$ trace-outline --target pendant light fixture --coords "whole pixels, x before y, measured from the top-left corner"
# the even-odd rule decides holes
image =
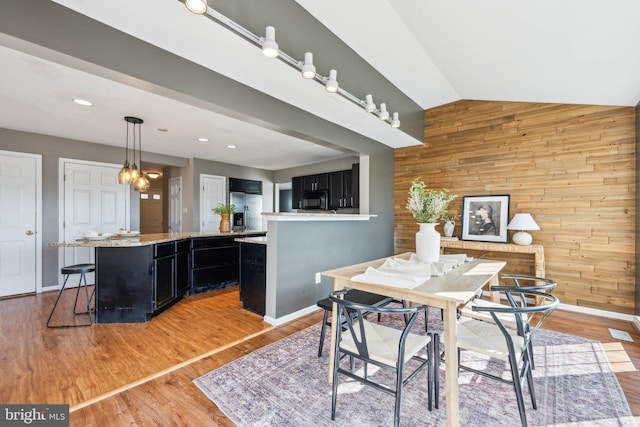
[[[139,157],[141,162],[141,125],[144,121],[136,117],[129,116],[125,116],[125,120],[127,123],[125,161],[118,175],[118,182],[121,184],[125,184],[134,185],[134,188],[138,191],[147,191],[150,186],[150,182],[142,171],[138,169],[136,162],[136,126],[137,124],[138,131]],[[128,160],[129,142],[129,131],[130,125],[133,125],[132,135],[133,139],[132,149],[133,153],[133,163],[130,167]]]

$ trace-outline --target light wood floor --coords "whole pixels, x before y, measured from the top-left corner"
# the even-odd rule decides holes
[[[257,315],[241,309],[237,287],[189,297],[145,324],[95,325],[90,327],[66,329],[46,329],[45,324],[56,293],[0,300],[0,403],[67,403],[71,406],[70,426],[228,426],[233,424],[193,385],[192,380],[252,351],[320,321],[322,314],[318,312],[273,329]],[[557,310],[545,322],[545,328],[598,340],[602,342],[635,417],[640,421],[640,337],[629,322],[583,315]],[[628,332],[636,340],[632,343],[612,339],[607,328],[614,328]],[[63,309],[72,310],[68,303]]]

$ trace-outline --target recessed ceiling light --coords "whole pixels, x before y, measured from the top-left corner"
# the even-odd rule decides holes
[[[228,144],[230,145],[225,146],[230,149],[234,149],[238,147],[236,145]]]
[[[169,130],[166,128],[157,128],[158,131],[162,132],[166,132]]]
[[[208,138],[201,137],[197,139],[199,142],[208,142],[209,140]]]
[[[79,105],[86,106],[93,106],[93,103],[87,100],[77,98],[72,101]]]

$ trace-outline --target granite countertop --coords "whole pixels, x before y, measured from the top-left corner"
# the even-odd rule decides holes
[[[129,247],[144,246],[161,243],[191,238],[203,237],[244,236],[250,234],[267,233],[263,231],[233,231],[228,233],[202,233],[198,232],[143,234],[134,237],[122,236],[114,236],[104,240],[88,240],[81,238],[74,241],[60,242],[49,242],[48,247]]]
[[[245,243],[262,244],[266,245],[267,243],[267,237],[265,236],[256,236],[252,237],[248,237],[242,238],[242,237],[234,239],[236,242]]]

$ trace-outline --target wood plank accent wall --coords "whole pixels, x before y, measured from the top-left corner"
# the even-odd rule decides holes
[[[395,150],[394,206],[395,210],[395,253],[415,250],[414,235],[418,227],[405,207],[408,189],[414,177],[421,177],[430,188],[446,188],[459,196],[450,206],[449,213],[460,214],[463,196],[482,195],[510,195],[510,219],[515,213],[530,212],[542,230],[532,232],[534,243],[545,245],[546,275],[558,281],[557,295],[567,304],[629,314],[634,313],[635,297],[635,110],[631,107],[476,101],[463,100],[425,111],[425,144]],[[532,262],[526,257],[509,257],[496,253],[485,257],[508,259],[507,271],[532,274]],[[454,235],[461,236],[461,225],[458,220]]]

